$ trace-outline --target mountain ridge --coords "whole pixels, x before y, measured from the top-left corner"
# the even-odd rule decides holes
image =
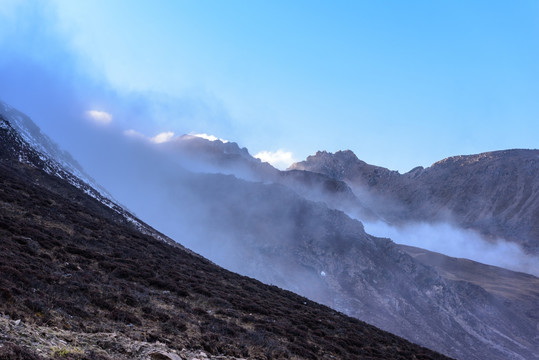
[[[469,359],[520,358],[533,356],[533,336],[537,321],[517,311],[520,307],[505,303],[476,284],[444,278],[434,269],[417,261],[387,239],[380,239],[366,234],[361,223],[348,217],[340,210],[328,207],[325,202],[313,202],[304,197],[293,188],[281,183],[244,181],[231,175],[213,174],[191,174],[182,170],[166,179],[153,162],[144,165],[143,172],[156,177],[155,188],[142,188],[136,177],[127,178],[121,186],[135,189],[137,195],[144,189],[144,194],[162,208],[160,214],[166,215],[175,227],[164,231],[178,239],[188,240],[185,231],[199,231],[190,235],[198,244],[217,251],[222,261],[228,261],[229,268],[286,288],[300,291],[319,301],[426,345],[457,357]],[[327,177],[305,172],[291,172],[306,177],[306,182]],[[144,208],[136,208],[137,213],[144,213]],[[172,168],[167,164],[168,175]],[[142,205],[148,207],[145,199]]]
[[[488,152],[474,155],[454,156],[439,161],[427,168],[417,167],[404,174],[368,164],[360,160],[350,151],[343,151],[334,153],[320,152],[313,156],[309,156],[305,161],[293,164],[289,169],[299,169],[322,173],[345,182],[377,213],[390,222],[399,224],[409,221],[445,221],[454,222],[465,228],[479,230],[484,236],[493,238],[498,237],[518,243],[527,251],[533,254],[539,254],[539,183],[537,176],[539,172],[539,150],[513,149]]]

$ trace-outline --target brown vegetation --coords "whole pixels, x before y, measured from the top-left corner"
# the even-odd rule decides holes
[[[169,245],[141,233],[121,216],[60,179],[26,165],[2,161],[0,167],[0,312],[27,323],[86,333],[118,333],[137,341],[166,343],[171,349],[202,349],[210,354],[262,359],[285,358],[317,359],[321,358],[404,359],[427,359],[444,357],[297,295],[227,271],[198,256]],[[0,347],[0,359],[40,359],[31,350],[14,343]],[[75,359],[93,359],[90,353],[68,355]],[[114,354],[114,343],[102,343],[100,347]]]

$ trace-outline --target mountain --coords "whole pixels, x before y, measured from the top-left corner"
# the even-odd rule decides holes
[[[245,180],[281,184],[291,189],[303,197],[313,201],[325,202],[331,207],[353,211],[363,218],[375,220],[379,218],[363,204],[354,194],[350,188],[345,182],[320,173],[301,171],[279,171],[269,164],[251,156],[246,148],[240,148],[235,142],[225,142],[221,140],[210,140],[192,135],[184,135],[162,145],[162,151],[172,156],[175,162],[187,169],[196,172],[215,173],[232,175]]]
[[[65,180],[88,195],[96,199],[119,214],[127,221],[132,223],[142,232],[153,236],[158,239],[177,246],[176,242],[159,233],[141,221],[114,200],[112,196],[84,171],[80,165],[73,159],[69,153],[60,150],[58,146],[36,126],[34,122],[26,115],[0,101],[0,129],[2,133],[2,139],[0,143],[1,159],[11,164],[22,163],[37,167],[49,174]]]
[[[1,359],[190,359],[288,358],[295,359],[388,359],[442,359],[446,357],[294,294],[227,271],[174,243],[112,202],[96,195],[97,191],[23,138],[5,115],[0,114],[0,231],[2,242],[0,250],[0,299]]]
[[[123,156],[111,151],[106,175],[115,180],[104,184],[118,198],[153,226],[216,263],[229,269],[293,291],[425,346],[459,359],[535,359],[537,351],[536,339],[538,299],[534,294],[510,299],[469,278],[448,276],[441,268],[433,266],[389,240],[377,238],[366,233],[361,222],[352,219],[336,207],[340,202],[332,200],[332,194],[356,197],[347,184],[330,176],[304,171],[277,173],[274,179],[249,180],[229,170],[228,175],[221,174],[202,162],[198,164],[202,172],[193,172],[193,168],[182,164],[174,151],[164,146],[149,146],[134,142],[126,153],[144,156]],[[536,278],[509,272],[505,279],[518,279],[521,289],[537,287]],[[235,161],[252,162],[243,151]],[[488,266],[481,272],[496,275]],[[324,187],[319,184],[337,184],[336,188]],[[211,158],[220,158],[220,152],[215,150]],[[197,158],[196,154],[190,156],[191,166]],[[210,145],[217,149],[222,145],[216,142]],[[291,182],[280,181],[290,176]],[[128,194],[124,198],[116,194]]]
[[[436,269],[412,257],[388,239],[379,239],[366,234],[360,222],[351,219],[340,211],[328,209],[324,204],[309,202],[288,189],[278,185],[265,185],[238,181],[232,177],[218,176],[180,185],[197,195],[197,199],[210,207],[215,215],[208,228],[198,239],[197,250],[210,255],[211,259],[230,269],[291,290],[418,343],[457,358],[468,359],[483,359],[534,358],[539,297],[533,296],[524,303],[519,300],[510,302],[470,281],[445,277]],[[524,277],[522,288],[537,286],[537,277]],[[523,306],[531,311],[520,313]],[[214,248],[219,254],[211,253]],[[178,213],[184,212],[178,206]]]
[[[497,296],[505,302],[512,302],[517,306],[521,306],[518,312],[525,313],[534,318],[538,318],[539,316],[537,303],[539,298],[539,278],[529,274],[511,271],[501,268],[487,265],[466,259],[449,257],[444,255],[419,248],[405,245],[398,245],[401,249],[425,265],[431,266],[437,269],[439,274],[444,278],[459,281],[465,281],[481,287],[494,296]]]
[[[115,179],[105,186],[115,194],[122,192],[130,196],[120,199],[152,225],[223,267],[293,291],[445,354],[464,359],[499,359],[529,357],[534,353],[534,338],[537,322],[532,313],[517,312],[523,307],[537,308],[537,302],[525,305],[508,303],[472,283],[444,278],[434,269],[413,258],[389,240],[376,238],[366,234],[361,223],[352,219],[335,207],[343,205],[333,197],[348,193],[355,197],[348,186],[340,180],[332,184],[344,185],[333,192],[321,185],[329,176],[304,171],[282,172],[270,169],[273,177],[267,177],[256,169],[261,163],[235,144],[196,138],[197,146],[189,149],[189,156],[174,142],[152,147],[144,155],[132,157],[109,155],[108,175]],[[254,170],[247,177],[246,170],[254,164]],[[134,148],[127,153],[139,153],[140,149]],[[491,313],[485,317],[484,307]],[[152,161],[140,162],[148,157]]]
[[[12,146],[12,149],[7,149],[12,156],[16,153],[20,156],[18,161],[25,162],[39,162],[42,167],[49,173],[54,173],[58,176],[63,177],[68,176],[70,181],[74,184],[83,182],[87,184],[105,198],[112,198],[94,179],[85,172],[77,161],[68,153],[59,149],[59,148],[49,137],[42,133],[38,126],[27,116],[9,105],[0,101],[0,114],[4,118],[0,125],[7,130],[11,129],[14,131],[8,131],[11,141],[4,142],[3,147]],[[30,159],[25,157],[30,156]]]
[[[528,252],[535,255],[539,254],[539,150],[505,150],[472,155],[451,157],[440,161],[427,168],[418,167],[404,174],[368,164],[360,160],[350,151],[340,151],[335,153],[319,152],[302,162],[293,164],[290,169],[306,170],[326,175],[334,179],[344,181],[354,190],[371,209],[389,222],[399,224],[414,221],[451,221],[462,227],[476,230],[490,238],[501,238],[512,241],[520,245]]]

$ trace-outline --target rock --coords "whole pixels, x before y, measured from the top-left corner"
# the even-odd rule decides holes
[[[159,350],[152,350],[152,351],[148,353],[148,359],[155,360],[183,360],[185,359],[176,354]]]

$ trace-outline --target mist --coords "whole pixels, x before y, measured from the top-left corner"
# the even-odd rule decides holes
[[[392,239],[396,243],[418,247],[453,257],[470,259],[482,263],[531,274],[539,277],[539,258],[524,252],[517,244],[501,239],[487,240],[475,231],[460,228],[447,223],[409,223],[399,226],[392,226],[384,222],[364,222],[366,232],[373,235]]]
[[[31,1],[25,1],[13,5],[11,11],[0,12],[0,47],[2,51],[0,58],[0,99],[30,116],[42,130],[63,148],[71,153],[94,178],[99,178],[104,169],[97,163],[108,156],[99,148],[102,141],[109,142],[105,147],[108,151],[121,148],[125,137],[123,132],[130,130],[152,137],[164,132],[172,132],[179,135],[192,132],[205,133],[210,128],[216,131],[227,129],[231,119],[219,99],[204,90],[196,89],[173,96],[149,91],[128,91],[112,88],[102,70],[74,50],[71,39],[64,30],[59,28],[57,16],[48,4]],[[99,123],[87,115],[91,112],[106,114],[109,118],[108,123]]]
[[[172,132],[174,137],[186,133],[206,133],[207,127],[218,128],[229,124],[229,116],[218,100],[210,94],[198,90],[172,98],[163,94],[144,92],[120,92],[110,87],[106,79],[95,66],[77,55],[71,47],[69,38],[55,27],[56,15],[44,5],[28,2],[15,6],[15,11],[9,14],[1,14],[4,26],[0,35],[2,54],[0,58],[0,99],[28,115],[35,123],[63,149],[72,154],[82,167],[120,203],[155,228],[197,252],[228,268],[253,276],[268,273],[259,269],[255,272],[237,266],[246,262],[238,249],[242,240],[253,235],[239,236],[228,222],[233,211],[226,208],[247,196],[243,191],[250,188],[249,197],[266,185],[242,182],[237,177],[255,181],[249,173],[240,169],[228,170],[236,176],[216,174],[224,170],[217,166],[193,159],[174,148],[173,143],[158,144],[148,140],[161,133]],[[269,199],[260,199],[245,209],[246,213],[256,214],[255,208]],[[235,184],[240,184],[235,193],[222,184]],[[286,229],[285,218],[281,217],[281,230]],[[94,121],[96,116],[101,117],[101,121]],[[271,202],[274,208],[278,208],[276,202]],[[215,239],[219,245],[207,240]]]
[[[211,138],[222,136],[233,141],[234,130],[220,134],[219,129],[230,128],[230,115],[219,99],[204,91],[195,90],[173,96],[150,92],[122,91],[113,88],[94,65],[81,58],[71,49],[70,40],[54,26],[54,14],[32,3],[20,7],[0,35],[0,99],[30,116],[38,126],[81,164],[82,168],[112,195],[114,199],[142,220],[179,243],[227,269],[293,291],[419,343],[432,346],[447,342],[447,350],[464,337],[485,346],[484,336],[504,342],[515,329],[484,335],[503,322],[510,324],[514,314],[502,307],[498,297],[487,305],[494,315],[482,318],[472,295],[482,299],[484,294],[469,284],[455,284],[400,250],[395,244],[405,244],[539,276],[539,259],[524,253],[516,244],[502,240],[487,241],[480,234],[445,223],[414,223],[392,226],[384,222],[367,206],[362,194],[356,196],[348,185],[321,174],[297,171],[281,172],[255,158],[232,142],[181,138],[182,134],[199,133]],[[453,320],[456,313],[467,313],[461,319]],[[29,52],[27,47],[35,47],[38,51]],[[433,309],[426,318],[425,309]],[[476,332],[474,327],[488,330]]]

